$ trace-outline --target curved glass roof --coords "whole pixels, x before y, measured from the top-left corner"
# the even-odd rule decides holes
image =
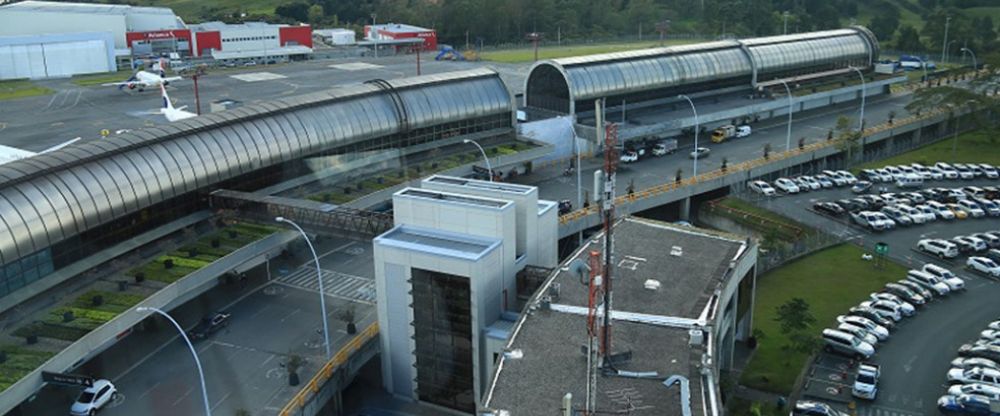
[[[487,69],[477,69],[387,82],[398,94],[398,102],[381,86],[370,84],[354,85],[217,113],[69,147],[0,166],[0,264],[5,264],[87,230],[160,202],[234,177],[329,149],[399,132],[405,128],[413,129],[498,114],[513,114],[513,99],[497,73]],[[401,101],[407,121],[404,127],[397,109]]]

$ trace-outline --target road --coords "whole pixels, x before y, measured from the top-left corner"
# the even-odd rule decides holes
[[[960,345],[976,339],[989,322],[1000,318],[1000,309],[996,308],[996,300],[1000,295],[1000,282],[975,275],[962,269],[964,258],[948,262],[911,250],[918,239],[925,238],[947,238],[983,231],[1000,229],[1000,218],[992,217],[944,222],[939,221],[876,234],[807,210],[815,201],[834,200],[854,195],[844,188],[773,198],[763,206],[802,223],[850,238],[858,239],[871,250],[875,242],[881,241],[889,244],[891,257],[908,267],[919,267],[926,262],[935,262],[953,270],[967,281],[967,291],[936,300],[918,311],[916,316],[903,321],[884,344],[880,345],[873,361],[881,365],[883,374],[879,384],[880,391],[876,402],[860,402],[858,414],[862,416],[919,415],[936,415],[936,399],[946,391],[946,373]],[[957,186],[1000,184],[1000,180],[977,179],[973,181],[933,181],[926,186],[958,187]],[[898,191],[893,185],[889,191]]]
[[[239,409],[252,410],[254,415],[276,415],[302,386],[289,387],[287,372],[283,366],[292,353],[305,357],[306,364],[299,372],[304,385],[325,362],[319,305],[315,283],[315,271],[311,257],[298,256],[299,267],[285,269],[273,267],[272,280],[233,302],[218,308],[232,313],[230,326],[194,344],[204,369],[210,405],[214,414],[232,415]],[[189,350],[180,337],[172,335],[169,341],[149,345],[139,360],[104,365],[124,369],[116,373],[100,375],[111,378],[121,393],[118,400],[100,413],[107,416],[166,415],[190,415],[203,413],[203,405],[197,373]],[[359,331],[377,320],[376,311],[361,280],[374,285],[374,268],[370,242],[330,240],[319,243],[322,269],[337,272],[325,278],[326,302],[333,354],[350,339],[340,312],[353,306]],[[42,391],[42,400],[35,400],[25,414],[44,416],[65,415],[74,392],[70,389],[47,389]],[[101,355],[98,360],[117,361],[113,347]],[[170,328],[152,333],[136,332],[131,337],[154,336]],[[194,325],[196,318],[181,322],[186,328]],[[211,299],[196,299],[190,304],[211,303]]]
[[[748,160],[762,157],[765,143],[770,143],[773,152],[783,151],[786,147],[787,118],[780,117],[754,124],[754,132],[750,137],[732,140],[719,144],[712,143],[707,134],[700,135],[698,146],[711,148],[710,155],[698,161],[698,172],[704,172],[719,169],[723,158],[727,158],[730,165]],[[676,153],[658,158],[651,156],[632,164],[620,164],[617,179],[618,194],[623,194],[631,182],[636,190],[646,189],[673,180],[678,169],[682,169],[684,178],[692,175],[694,162],[687,155],[694,148],[693,138],[685,138],[679,144],[679,149]],[[860,101],[817,110],[795,114],[792,125],[791,146],[797,146],[798,138],[805,137],[807,144],[825,140],[829,130],[834,127],[838,118],[844,115],[857,121]],[[571,200],[576,208],[576,177],[560,174],[567,166],[555,166],[536,170],[530,175],[523,175],[515,182],[538,186],[540,198],[551,200]],[[879,124],[888,119],[889,112],[894,111],[899,119],[908,115],[904,107],[913,96],[909,92],[869,98],[866,104],[865,117],[872,124]],[[591,187],[590,173],[603,165],[603,160],[591,159],[583,161],[582,182],[585,191]]]
[[[66,78],[36,82],[57,92],[51,95],[4,101],[0,108],[0,144],[37,152],[78,136],[95,140],[102,129],[133,129],[168,123],[162,115],[148,113],[159,109],[161,102],[157,88],[142,93],[109,87],[79,87]],[[211,102],[228,98],[249,104],[319,91],[341,84],[358,83],[376,78],[393,79],[416,75],[414,56],[394,56],[383,58],[358,58],[311,61],[269,66],[259,66],[213,72],[199,79],[202,111],[207,114]],[[528,64],[438,61],[424,59],[421,66],[422,75],[483,67],[489,67],[499,72],[511,90],[518,92],[522,91]],[[195,110],[195,102],[192,81],[185,79],[170,84],[169,93],[176,106],[187,105],[190,112]],[[346,63],[364,63],[371,66],[358,67],[344,66],[330,67]],[[247,81],[239,79],[259,79],[268,77],[276,79],[256,81]],[[122,80],[130,74],[121,72]]]

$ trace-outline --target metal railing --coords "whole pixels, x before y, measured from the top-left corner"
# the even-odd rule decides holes
[[[308,399],[319,392],[324,383],[332,377],[335,371],[341,366],[348,361],[352,354],[358,350],[368,342],[378,336],[379,327],[377,322],[374,322],[352,339],[337,352],[291,400],[286,405],[279,413],[280,416],[291,416],[298,410],[304,407]]]

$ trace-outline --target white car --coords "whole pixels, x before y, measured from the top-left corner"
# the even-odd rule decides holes
[[[840,323],[836,329],[844,332],[849,333],[862,340],[874,346],[877,344],[878,340],[876,336],[865,329],[857,326],[845,323]]]
[[[881,213],[870,211],[862,211],[855,213],[851,213],[851,216],[855,223],[863,227],[867,227],[874,231],[884,231],[895,227],[895,223],[888,219],[888,217]]]
[[[995,167],[987,164],[977,164],[983,172],[986,177],[990,179],[995,179],[1000,178],[1000,172],[997,171]]]
[[[903,317],[903,313],[899,305],[893,302],[885,301],[864,301],[860,303],[860,306],[874,309],[881,316],[891,319],[896,322],[899,322]]]
[[[84,389],[73,404],[70,411],[71,416],[92,416],[110,402],[117,396],[117,391],[114,385],[109,381],[104,379],[94,380],[93,386]]]
[[[877,169],[875,170],[878,174],[880,178],[880,182],[889,183],[894,181],[895,180],[891,172],[884,168],[880,168],[882,169]]]
[[[793,181],[787,178],[780,178],[774,181],[775,187],[783,192],[790,194],[797,194],[800,190],[797,184]]]
[[[970,180],[975,178],[975,171],[963,164],[957,163],[952,165],[955,171],[957,171],[960,179],[966,180]]]
[[[894,207],[911,218],[914,224],[923,224],[934,220],[934,214],[928,214],[922,211],[908,205],[904,204],[899,204]]]
[[[1000,330],[1000,320],[998,320],[990,323],[988,326],[989,329]]]
[[[814,179],[818,181],[821,184],[822,188],[831,188],[835,185],[832,179],[826,175],[821,174],[819,175],[814,176]]]
[[[802,176],[799,180],[806,182],[809,186],[811,190],[818,190],[822,189],[823,186],[816,179],[811,176]]]
[[[1000,277],[1000,267],[991,259],[984,257],[973,256],[968,258],[966,265],[969,268],[991,276],[992,277]]]
[[[853,174],[848,171],[844,170],[839,170],[834,172],[839,175],[842,179],[846,180],[848,185],[852,185],[856,183],[858,180]]]
[[[945,179],[959,179],[959,173],[950,165],[943,162],[939,162],[934,165],[935,168],[939,169],[942,173]]]
[[[972,383],[970,384],[957,384],[950,387],[949,386],[948,393],[957,397],[964,394],[969,395],[983,396],[993,400],[1000,400],[1000,387],[977,383]]]
[[[977,357],[959,357],[951,360],[951,367],[956,368],[966,369],[978,367],[983,367],[987,368],[1000,369],[1000,365],[994,361],[989,359]]]
[[[933,209],[936,215],[939,219],[948,220],[952,220],[956,219],[955,213],[945,205],[939,202],[935,201],[928,201],[926,205]]]
[[[924,217],[927,222],[934,221],[938,219],[937,211],[933,209],[933,208],[926,204],[921,204],[913,207],[924,214]]]
[[[748,185],[751,190],[759,194],[766,196],[777,196],[777,191],[766,182],[757,180],[758,181],[753,181]]]
[[[988,329],[981,331],[980,336],[981,339],[985,339],[992,340],[999,338],[1000,338],[1000,330]]]
[[[944,172],[941,170],[933,166],[930,166],[925,168],[928,173],[929,171],[932,180],[941,180],[945,178]]]
[[[964,384],[975,383],[980,383],[996,387],[1000,387],[1000,371],[987,368],[975,368],[964,370],[954,368],[948,371],[947,376],[948,381],[952,383],[960,383]]]
[[[980,218],[986,216],[986,212],[976,203],[973,201],[966,199],[958,202],[958,205],[972,217],[975,218]]]
[[[852,387],[852,395],[861,399],[874,400],[877,394],[877,384],[880,373],[880,369],[878,365],[873,364],[861,363],[858,368],[858,372],[856,376],[855,382]]]
[[[930,263],[928,263],[923,266],[921,270],[935,277],[939,280],[947,285],[951,291],[965,289],[965,281],[957,276],[949,270],[943,267]]]
[[[847,185],[848,183],[847,179],[843,178],[836,172],[829,170],[822,170],[822,174],[828,177],[830,181],[834,182],[834,185],[839,187]]]
[[[908,317],[915,315],[915,307],[911,304],[890,293],[881,292],[870,293],[870,298],[873,301],[882,301],[891,302],[897,305],[903,315]]]
[[[887,328],[877,324],[869,319],[860,316],[850,315],[841,315],[836,318],[836,321],[842,324],[848,324],[862,328],[866,330],[870,333],[876,336],[879,341],[885,341],[889,336],[889,332]]]
[[[639,156],[637,152],[629,150],[622,153],[619,160],[623,163],[633,163],[639,161]]]
[[[918,249],[942,258],[954,258],[959,255],[959,251],[957,245],[951,242],[938,239],[924,239],[919,241],[918,242],[917,247]]]
[[[909,270],[906,279],[939,296],[942,296],[950,293],[950,289],[947,285],[928,273],[918,270]]]

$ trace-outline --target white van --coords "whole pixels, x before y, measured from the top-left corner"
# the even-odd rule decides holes
[[[750,136],[752,132],[752,128],[748,125],[742,125],[737,127],[736,132],[736,136],[737,138],[741,138]]]
[[[922,176],[918,174],[910,174],[902,175],[897,177],[896,185],[901,188],[921,187],[923,185],[924,181]]]

